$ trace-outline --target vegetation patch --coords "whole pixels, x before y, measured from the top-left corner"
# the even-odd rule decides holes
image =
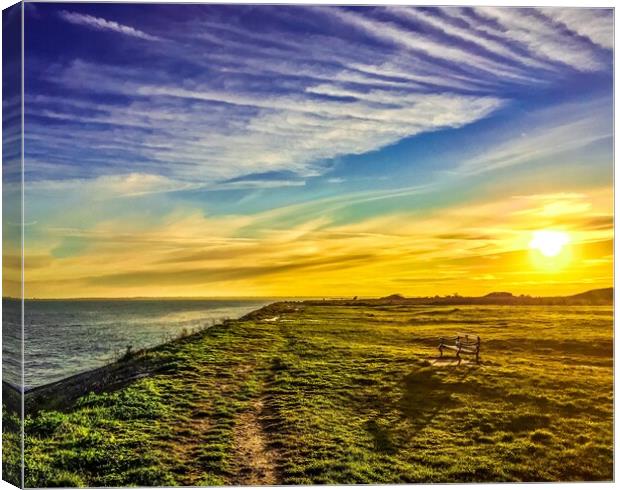
[[[327,302],[276,304],[243,318],[132,356],[126,362],[144,375],[85,394],[70,404],[52,409],[30,405],[25,422],[26,486],[147,486],[251,484],[325,484],[498,481],[612,480],[612,308],[600,306],[432,306],[339,305]],[[436,338],[470,331],[482,337],[481,363],[437,362]],[[12,473],[19,465],[9,448],[19,440],[11,431],[10,416],[5,431],[5,472]]]

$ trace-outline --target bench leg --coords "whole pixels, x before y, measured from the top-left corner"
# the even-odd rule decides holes
[[[439,346],[440,356],[440,358],[443,357],[443,350],[442,346]]]

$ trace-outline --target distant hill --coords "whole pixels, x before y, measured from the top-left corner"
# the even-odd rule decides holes
[[[492,292],[484,296],[476,297],[458,296],[460,295],[424,297],[405,297],[399,294],[393,294],[380,298],[372,298],[345,300],[325,300],[321,301],[313,300],[304,301],[308,304],[326,304],[359,306],[363,305],[374,306],[383,304],[392,305],[420,305],[424,304],[443,305],[458,305],[477,304],[482,305],[487,304],[492,305],[582,305],[613,305],[613,288],[602,288],[588,291],[570,296],[539,297],[526,295],[516,296],[509,292]]]
[[[491,292],[484,296],[484,297],[489,298],[506,298],[513,297],[513,294],[509,292]]]
[[[579,300],[583,300],[590,303],[612,303],[614,291],[613,287],[608,288],[604,288],[591,290],[568,297]]]
[[[407,299],[405,297],[399,294],[394,294],[380,298],[382,300],[388,300],[395,301]]]

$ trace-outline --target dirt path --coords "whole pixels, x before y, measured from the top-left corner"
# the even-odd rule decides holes
[[[273,485],[277,483],[277,475],[274,451],[268,448],[267,437],[260,420],[264,408],[262,399],[258,399],[251,404],[248,410],[238,417],[234,437],[238,467],[237,475],[233,484],[254,486],[263,485]]]

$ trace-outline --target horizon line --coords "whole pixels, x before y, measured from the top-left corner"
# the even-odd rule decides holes
[[[277,295],[255,296],[142,296],[120,297],[58,297],[54,298],[40,297],[27,297],[23,298],[8,296],[2,296],[2,299],[15,300],[62,301],[72,300],[76,301],[99,300],[118,300],[122,301],[143,300],[217,300],[236,299],[240,300],[263,299],[352,299],[377,299],[386,298],[392,296],[400,296],[406,299],[449,298],[451,297],[470,298],[481,298],[497,292],[509,292],[507,291],[492,291],[488,293],[474,296],[447,294],[438,294],[423,296],[408,296],[394,293],[383,296],[357,295],[352,296],[350,295],[291,295],[285,296]],[[514,297],[549,298],[568,297],[593,291],[607,289],[614,289],[614,285],[608,287],[589,289],[576,293],[564,295],[535,296],[528,294],[519,294],[509,293]]]

